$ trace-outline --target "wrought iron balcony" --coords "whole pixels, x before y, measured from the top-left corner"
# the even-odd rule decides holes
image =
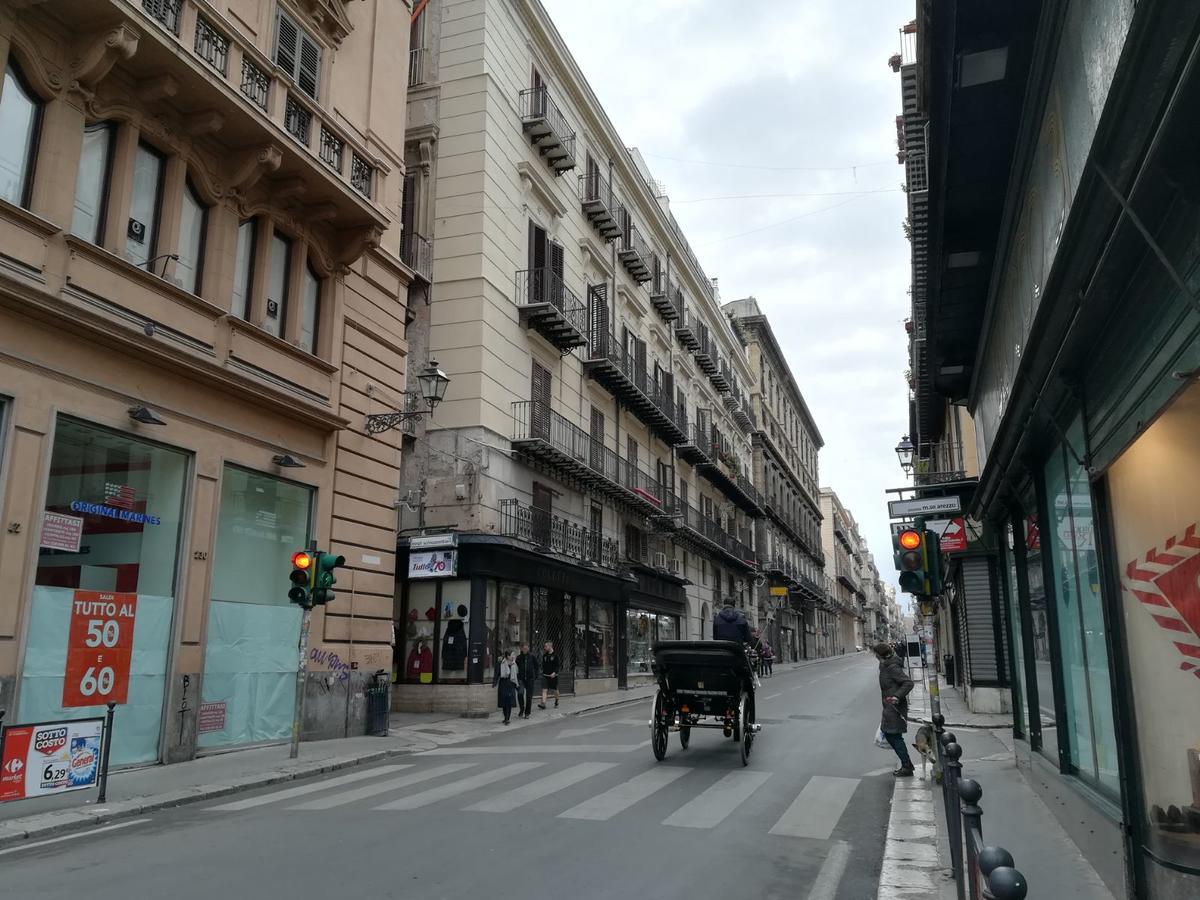
[[[576,136],[574,131],[568,124],[566,118],[550,96],[548,88],[544,86],[520,91],[520,112],[523,130],[529,137],[531,145],[535,147],[557,176],[576,166],[575,156]]]
[[[914,484],[920,486],[941,484],[963,480],[967,477],[962,443],[956,442],[942,441],[940,442],[922,442],[915,450],[913,461]]]
[[[501,533],[533,544],[535,548],[559,554],[589,564],[617,571],[621,566],[619,542],[614,538],[555,515],[546,510],[538,509],[512,498],[500,500]]]
[[[409,56],[408,87],[414,87],[426,84],[428,80],[428,48],[419,47],[410,49]]]
[[[687,440],[686,412],[677,406],[668,387],[657,383],[649,374],[643,365],[639,366],[612,333],[593,331],[587,345],[588,349],[583,365],[585,372],[631,409],[638,418],[650,427],[668,444],[676,445]]]
[[[697,345],[693,350],[693,354],[699,368],[707,375],[711,376],[719,370],[716,359],[717,349],[706,325],[697,321],[698,332],[697,339]]]
[[[683,303],[681,290],[661,269],[652,280],[650,295],[651,302],[663,320],[667,322],[674,322],[679,319]]]
[[[743,394],[738,397],[738,401],[732,411],[735,420],[745,433],[749,434],[757,429],[757,421],[752,409],[748,395]]]
[[[714,457],[710,433],[708,427],[693,423],[690,428],[688,438],[685,442],[677,447],[677,455],[693,466],[699,467],[714,465]]]
[[[755,517],[765,517],[765,512],[761,505],[758,492],[750,480],[740,472],[727,473],[721,465],[714,465],[700,468],[703,475],[740,508],[748,514]]]
[[[694,506],[683,503],[677,498],[673,498],[671,509],[676,528],[675,539],[690,544],[699,551],[718,555],[725,560],[750,570],[754,569],[757,565],[753,550],[737,538],[724,530],[719,523],[705,516]]]
[[[538,461],[565,480],[608,497],[635,512],[654,518],[668,515],[667,488],[628,460],[621,460],[616,453],[550,408],[549,404],[541,401],[518,401],[513,404],[513,448],[527,457]]]
[[[709,373],[711,383],[720,391],[725,392],[730,391],[730,380],[731,372],[729,359],[725,357],[721,356],[719,352],[714,351],[716,365],[714,371]]]
[[[622,214],[622,229],[621,240],[617,255],[633,279],[639,283],[644,283],[652,279],[653,263],[653,253],[641,233],[632,222],[628,209],[623,209]]]
[[[700,347],[698,336],[699,332],[698,324],[693,313],[682,304],[682,294],[681,297],[681,313],[675,324],[675,334],[681,346],[688,350],[694,351]]]
[[[587,172],[579,176],[579,184],[582,209],[585,215],[604,239],[610,241],[621,235],[623,208],[613,192],[611,185],[598,168],[589,168]]]
[[[585,306],[552,268],[545,268],[517,271],[515,279],[515,298],[522,324],[537,331],[563,354],[570,352],[573,348],[587,345],[587,311]]]
[[[401,238],[401,259],[420,277],[428,283],[432,283],[432,244],[428,239],[413,230],[403,234]]]

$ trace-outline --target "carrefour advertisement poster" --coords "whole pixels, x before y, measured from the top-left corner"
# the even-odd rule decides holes
[[[98,784],[103,719],[87,719],[52,723],[10,726],[3,730],[3,748],[0,757],[0,802],[47,795],[88,788]]]

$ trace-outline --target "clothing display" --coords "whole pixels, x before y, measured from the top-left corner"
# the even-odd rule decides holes
[[[406,666],[406,680],[415,681],[426,684],[432,682],[433,672],[433,654],[429,647],[422,643],[411,651]]]
[[[443,637],[441,655],[441,666],[444,671],[462,672],[465,668],[467,648],[467,639],[464,624],[461,619],[452,619],[445,623],[445,632]]]

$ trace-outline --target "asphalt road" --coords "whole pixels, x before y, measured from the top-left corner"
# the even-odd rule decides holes
[[[648,742],[648,704],[643,702],[364,767],[164,811],[0,854],[0,896],[10,898],[117,900],[234,900],[238,898],[469,898],[495,896],[576,900],[671,898],[862,900],[875,897],[891,796],[893,756],[872,745],[879,707],[875,662],[866,653],[765,678],[758,695],[762,727],[748,768],[741,767],[736,744],[716,731],[695,731],[685,752],[674,735],[666,761],[655,763]]]

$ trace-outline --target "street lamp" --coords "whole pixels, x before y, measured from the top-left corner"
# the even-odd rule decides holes
[[[420,390],[420,397],[428,405],[429,415],[444,398],[450,379],[439,367],[436,360],[430,359],[428,365],[417,377]],[[412,409],[378,414],[374,414],[366,416],[366,432],[372,435],[381,433],[396,427],[405,422],[422,417],[426,413],[420,409]],[[405,392],[406,397],[416,397],[412,392]]]
[[[906,475],[911,474],[913,467],[913,457],[914,447],[908,435],[904,435],[895,449],[898,458],[902,469]]]

